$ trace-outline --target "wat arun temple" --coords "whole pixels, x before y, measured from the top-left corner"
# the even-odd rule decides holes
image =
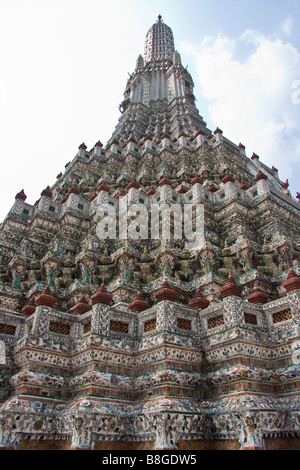
[[[85,143],[75,143],[74,156],[66,156],[64,170],[51,185],[41,189],[40,197],[33,206],[27,203],[26,189],[16,188],[15,200],[0,229],[0,449],[71,450],[247,450],[300,449],[300,202],[291,195],[288,181],[281,180],[277,169],[264,164],[262,155],[247,155],[244,144],[230,141],[220,128],[210,131],[195,104],[193,80],[176,49],[172,30],[159,16],[146,35],[144,54],[138,57],[135,69],[129,76],[120,105],[120,117],[107,144],[98,140],[90,150]],[[189,240],[184,230],[178,237],[184,218],[178,218],[178,208],[190,209],[193,238]],[[138,223],[141,212],[150,215],[153,207],[158,207],[157,224]],[[170,208],[170,232],[163,232],[165,217],[160,217],[159,207]],[[130,231],[120,233],[121,219],[125,213]],[[200,238],[195,228],[202,226]]]

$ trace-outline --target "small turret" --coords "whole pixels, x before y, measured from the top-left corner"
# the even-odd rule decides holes
[[[180,55],[176,50],[173,55],[173,65],[176,66],[181,65],[181,57]]]
[[[139,55],[139,56],[136,63],[136,69],[139,70],[144,68],[144,60],[142,56],[143,55]]]

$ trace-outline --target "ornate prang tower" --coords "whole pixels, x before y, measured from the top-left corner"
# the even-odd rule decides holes
[[[20,191],[0,230],[0,447],[4,449],[243,449],[299,448],[300,402],[299,332],[300,278],[300,205],[289,193],[288,182],[280,181],[276,167],[268,168],[255,153],[248,159],[244,146],[229,141],[219,128],[211,133],[196,108],[192,79],[175,48],[172,30],[159,18],[147,33],[144,56],[138,57],[135,69],[128,81],[120,108],[121,115],[113,134],[104,147],[99,140],[89,152],[84,142],[53,185],[42,190],[40,199],[32,206],[27,204],[24,190]],[[136,236],[99,237],[99,227],[105,219],[108,228],[125,203],[129,222],[134,224],[137,204],[149,215],[153,207],[204,209],[204,241],[191,244],[184,234],[181,238],[174,235],[179,220],[173,217],[170,236],[161,235],[164,221],[158,218],[159,237],[150,237],[150,227],[136,223]],[[121,227],[121,218],[116,217],[116,229]]]

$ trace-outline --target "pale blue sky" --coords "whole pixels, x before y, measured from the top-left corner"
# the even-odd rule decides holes
[[[300,189],[298,182],[300,174],[300,106],[291,102],[293,81],[300,80],[300,0],[217,0],[210,2],[199,0],[94,0],[0,0],[0,134],[2,171],[0,181],[0,221],[4,218],[14,201],[15,194],[24,187],[28,202],[33,204],[47,185],[52,185],[66,164],[75,156],[78,146],[84,141],[90,149],[99,139],[105,144],[112,133],[119,117],[118,105],[121,101],[129,72],[133,72],[138,55],[143,52],[146,33],[160,14],[173,31],[177,50],[181,53],[183,65],[187,65],[193,77],[199,112],[213,131],[218,125],[233,142],[245,144],[248,156],[256,152],[264,162],[279,168],[282,181],[289,178],[291,191],[294,196]]]

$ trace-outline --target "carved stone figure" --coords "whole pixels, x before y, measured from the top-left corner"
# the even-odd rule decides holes
[[[242,273],[246,273],[254,269],[257,263],[257,252],[255,248],[251,246],[247,246],[247,247],[242,249],[239,254],[239,263],[241,267],[241,271]]]
[[[30,263],[30,268],[28,272],[28,283],[30,284],[41,280],[41,276],[42,272],[40,263],[37,259],[35,255],[33,255],[33,258]]]
[[[65,259],[62,266],[59,271],[60,276],[58,276],[55,280],[55,286],[57,287],[66,288],[70,286],[73,281],[73,277],[76,271],[76,268],[70,254],[68,254]]]
[[[195,273],[193,267],[192,269],[193,263],[194,262],[190,257],[190,253],[187,249],[183,249],[180,256],[182,258],[178,260],[179,268],[175,273],[175,277],[179,277],[181,280],[189,282],[193,280]]]
[[[271,251],[271,247],[266,238],[265,237],[264,243],[262,249],[262,253],[261,258],[263,262],[263,264],[258,266],[258,269],[264,273],[273,275],[277,273],[278,269],[278,267],[276,263],[278,254],[277,249],[275,249]]]
[[[0,283],[3,284],[9,283],[10,279],[10,276],[8,267],[6,263],[4,262],[3,257],[0,257]]]
[[[218,261],[224,262],[223,263],[223,267],[219,268],[218,270],[218,274],[228,277],[231,273],[232,276],[236,276],[238,274],[238,270],[237,268],[240,257],[239,253],[238,251],[235,255],[231,254],[231,250],[228,245],[228,241],[226,239],[225,243],[224,248],[222,251],[222,253],[224,257],[217,257]]]
[[[104,251],[100,258],[100,264],[98,264],[98,276],[97,276],[99,285],[101,283],[108,284],[111,280],[112,279],[117,265],[117,261],[112,262],[110,256],[106,247],[105,247]]]
[[[135,281],[138,282],[147,283],[152,282],[155,278],[156,277],[153,272],[153,269],[154,263],[148,251],[147,246],[145,246],[143,252],[141,256],[141,262],[136,264],[139,270],[135,270],[133,276]]]

